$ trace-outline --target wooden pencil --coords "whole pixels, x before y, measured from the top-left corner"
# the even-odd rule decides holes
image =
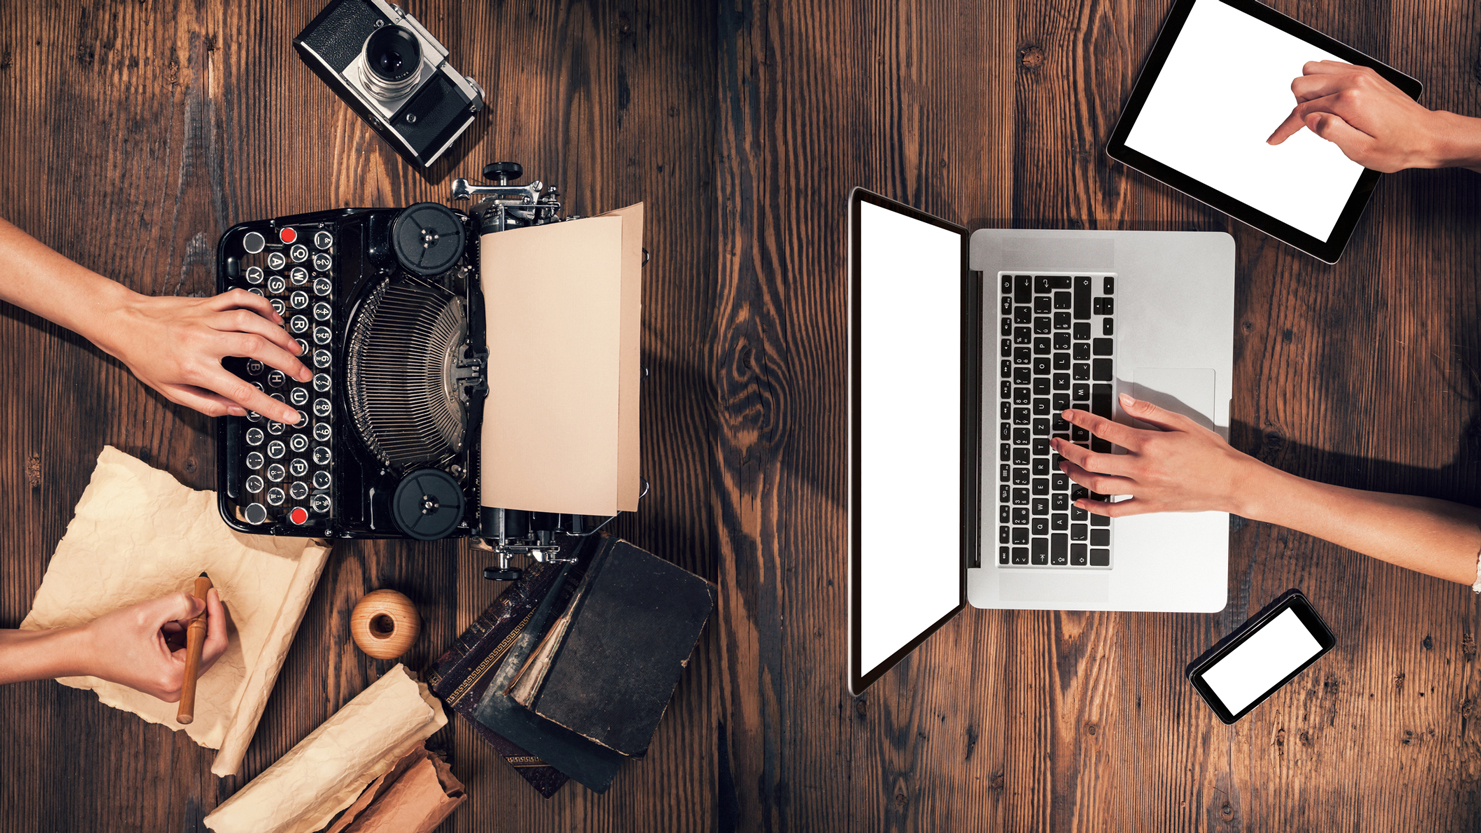
[[[199,667],[208,626],[207,611],[203,609],[201,613],[192,619],[187,626],[186,641],[186,662],[176,722],[187,725],[193,721],[196,689]],[[207,573],[203,572],[195,581],[193,595],[204,603],[212,585]]]

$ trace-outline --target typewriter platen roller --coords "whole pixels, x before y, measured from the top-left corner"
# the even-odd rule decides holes
[[[454,182],[454,199],[480,199],[468,213],[430,202],[399,209],[343,209],[244,223],[227,230],[218,247],[218,291],[241,288],[268,298],[303,349],[301,359],[315,374],[304,384],[254,360],[226,359],[226,367],[273,397],[298,408],[301,420],[291,427],[255,414],[218,419],[218,498],[222,517],[236,530],[256,534],[358,538],[406,537],[423,540],[480,535],[501,558],[499,578],[509,578],[508,555],[552,556],[554,532],[588,533],[605,519],[585,515],[481,508],[478,442],[485,403],[491,394],[478,243],[483,234],[561,222],[558,190],[540,184],[511,185],[521,175],[518,164],[498,163],[484,168],[495,186]]]

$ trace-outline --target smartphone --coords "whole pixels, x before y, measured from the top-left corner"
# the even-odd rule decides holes
[[[1187,676],[1192,685],[1225,724],[1235,723],[1335,646],[1335,637],[1299,589],[1291,589],[1281,595],[1187,666]]]

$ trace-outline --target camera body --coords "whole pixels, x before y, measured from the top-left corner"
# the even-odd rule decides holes
[[[425,168],[435,162],[469,126],[483,105],[483,91],[471,77],[461,76],[448,62],[448,51],[419,21],[384,0],[333,0],[293,41],[302,60],[394,149],[408,161]]]

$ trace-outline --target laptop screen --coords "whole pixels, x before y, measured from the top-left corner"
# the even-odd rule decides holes
[[[856,694],[926,638],[964,604],[962,520],[963,410],[963,305],[965,230],[856,188],[851,202],[850,295],[850,684]]]

